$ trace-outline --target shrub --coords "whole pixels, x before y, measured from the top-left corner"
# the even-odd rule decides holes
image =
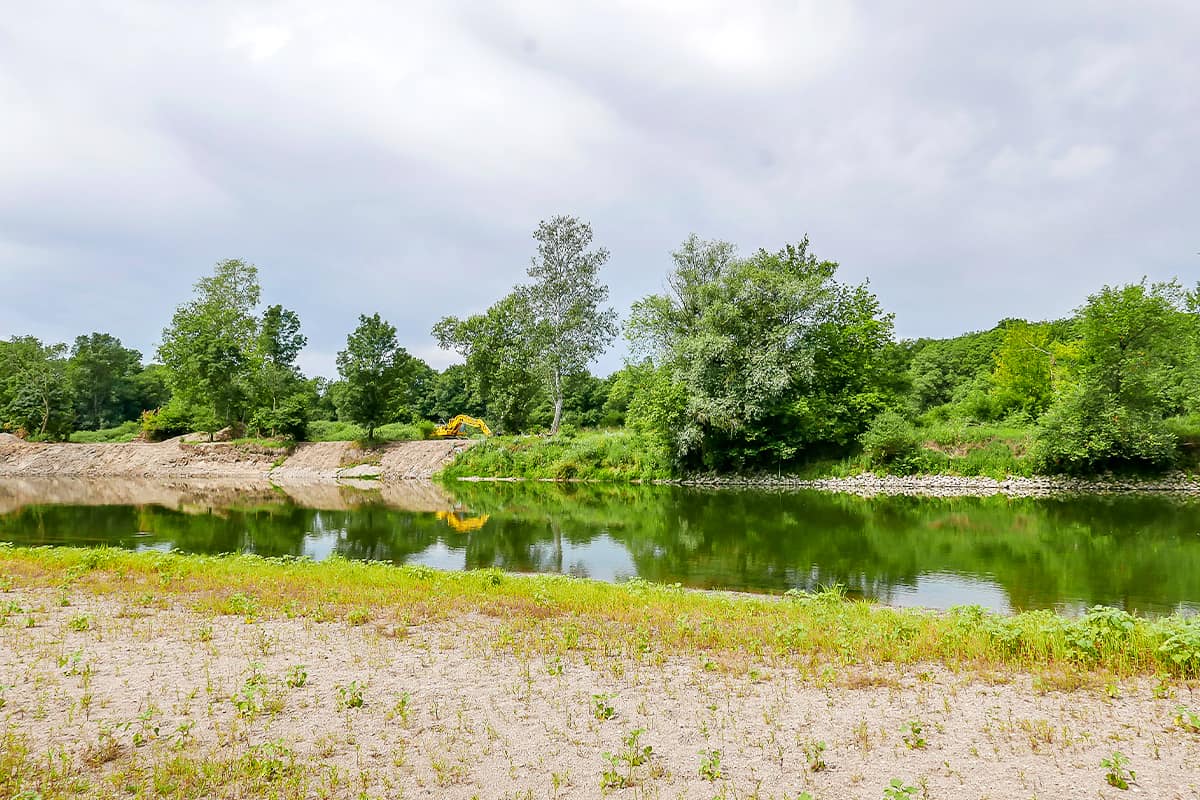
[[[870,464],[889,468],[896,467],[911,469],[915,466],[914,462],[921,450],[919,437],[915,428],[903,415],[896,411],[891,410],[880,413],[859,439]]]

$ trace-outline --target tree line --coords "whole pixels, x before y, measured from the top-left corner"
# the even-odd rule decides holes
[[[672,255],[663,291],[638,300],[621,326],[599,275],[610,253],[595,244],[590,224],[562,215],[538,225],[526,281],[473,317],[445,316],[431,330],[440,347],[460,354],[462,363],[437,371],[399,345],[395,327],[378,314],[362,315],[337,357],[338,379],[307,378],[296,364],[307,340],[295,311],[262,303],[257,267],[238,259],[223,261],[196,283],[193,297],[176,309],[151,363],[106,332],[79,337],[71,347],[18,336],[0,344],[0,427],[31,438],[55,439],[116,426],[155,439],[192,431],[303,439],[324,419],[355,423],[371,439],[385,426],[405,422],[413,435],[428,434],[435,422],[462,412],[481,417],[505,433],[624,427],[669,456],[677,471],[753,471],[865,451],[882,467],[914,468],[923,429],[949,422],[1015,426],[1036,430],[1036,462],[1040,471],[1090,473],[1111,469],[1167,469],[1200,440],[1200,287],[1144,282],[1100,289],[1068,319],[1049,322],[1006,320],[989,330],[941,340],[896,340],[892,320],[868,285],[840,282],[837,263],[815,257],[807,240],[743,256],[731,243],[689,237]],[[603,380],[587,370],[623,331],[631,353],[624,367]]]

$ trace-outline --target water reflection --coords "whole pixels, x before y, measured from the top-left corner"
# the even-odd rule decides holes
[[[0,482],[0,540],[23,544],[83,544],[210,553],[240,551],[321,559],[337,553],[349,558],[418,563],[448,569],[495,567],[518,572],[561,572],[616,582],[632,576],[699,587],[774,592],[841,582],[851,593],[889,603],[943,608],[968,602],[999,610],[1051,607],[1071,609],[1102,602],[1142,613],[1196,610],[1200,595],[1200,502],[1159,496],[1035,499],[981,498],[925,499],[906,497],[864,499],[808,492],[712,491],[665,487],[510,484],[413,485],[401,491],[322,486],[319,490],[175,487],[173,495],[159,487],[140,502],[135,489],[79,485],[49,489]]]

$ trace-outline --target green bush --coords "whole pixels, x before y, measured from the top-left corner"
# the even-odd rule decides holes
[[[366,436],[366,429],[351,422],[323,420],[315,420],[308,423],[306,431],[306,440],[316,442],[347,441],[362,441]],[[422,421],[417,423],[391,423],[377,427],[375,431],[374,441],[408,441],[428,438],[435,426],[432,422]]]
[[[906,471],[910,471],[917,465],[913,463],[921,451],[920,440],[917,431],[904,415],[894,410],[889,410],[880,414],[860,437],[860,441],[869,464],[890,469],[896,467]]]
[[[76,431],[71,434],[69,441],[77,443],[120,443],[134,441],[141,431],[141,425],[136,421],[127,421],[115,427],[91,431]]]

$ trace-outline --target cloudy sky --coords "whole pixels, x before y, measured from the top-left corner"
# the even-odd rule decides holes
[[[524,277],[537,221],[558,212],[585,217],[613,255],[605,273],[617,309],[661,287],[671,251],[689,232],[735,242],[745,251],[810,236],[816,254],[840,262],[846,280],[869,279],[905,337],[951,335],[1008,317],[1063,316],[1103,283],[1200,275],[1200,3],[1190,0],[1015,2],[653,2],[630,0],[551,2],[70,2],[0,2],[0,143],[0,337],[30,333],[56,342],[101,329],[150,354],[175,305],[219,258],[240,257],[260,266],[265,299],[298,310],[311,343],[302,363],[311,373],[332,374],[334,356],[360,312],[380,312],[397,326],[404,346],[439,367],[451,361],[428,336],[437,317],[478,312]],[[619,350],[600,362],[601,373],[620,365]]]

